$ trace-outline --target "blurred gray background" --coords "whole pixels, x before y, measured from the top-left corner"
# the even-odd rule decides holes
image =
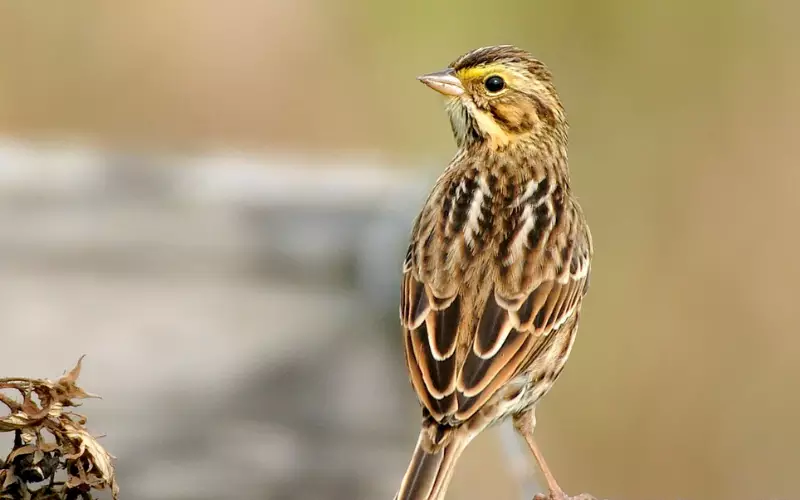
[[[247,1],[176,0],[117,3],[78,1],[62,4],[2,3],[0,12],[0,375],[56,377],[86,353],[82,385],[104,397],[81,408],[117,461],[123,499],[389,499],[394,493],[416,438],[419,410],[405,376],[396,308],[400,266],[412,217],[454,149],[440,97],[417,83],[415,75],[439,69],[469,48],[512,42],[529,49],[550,65],[570,116],[573,183],[591,224],[597,251],[579,338],[567,371],[539,409],[539,444],[566,491],[610,498],[794,498],[800,490],[796,382],[800,374],[797,308],[799,183],[800,37],[796,28],[800,7],[790,2],[747,0],[694,2],[465,0],[457,3],[288,0]],[[450,498],[530,498],[513,442],[502,430],[494,430],[472,444],[457,469]]]

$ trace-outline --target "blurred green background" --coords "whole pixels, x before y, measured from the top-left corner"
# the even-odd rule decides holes
[[[539,409],[538,441],[562,485],[571,493],[586,491],[606,498],[792,498],[800,491],[797,473],[800,408],[795,388],[800,374],[800,317],[797,312],[799,187],[798,138],[800,123],[800,3],[756,0],[643,2],[628,0],[396,2],[301,0],[233,1],[175,0],[164,2],[5,2],[0,9],[0,135],[25,140],[55,139],[85,143],[112,150],[167,151],[201,155],[209,148],[308,155],[325,159],[356,153],[378,159],[383,168],[430,180],[445,165],[454,148],[440,98],[414,80],[418,74],[439,69],[466,50],[487,44],[511,43],[528,48],[552,69],[571,123],[571,161],[574,185],[591,224],[596,248],[592,286],[569,368]],[[503,469],[503,453],[495,431],[469,449],[454,480],[452,498],[518,498],[512,474]],[[418,413],[411,389],[395,393],[405,408],[395,416],[406,429],[398,454],[411,453]],[[388,321],[385,331],[400,357],[400,337]],[[399,480],[404,464],[386,474]]]

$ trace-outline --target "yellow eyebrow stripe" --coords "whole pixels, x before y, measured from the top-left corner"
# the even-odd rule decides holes
[[[465,68],[457,72],[457,77],[463,81],[470,80],[476,80],[481,79],[492,74],[496,74],[505,75],[507,72],[507,68],[500,64],[491,64],[487,65],[482,65],[473,67]]]

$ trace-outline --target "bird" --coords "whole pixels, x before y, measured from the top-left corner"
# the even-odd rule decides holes
[[[536,405],[561,374],[574,344],[582,302],[588,290],[593,247],[590,231],[582,209],[572,191],[567,156],[568,123],[549,68],[526,51],[510,44],[475,48],[452,62],[445,70],[418,76],[418,80],[444,96],[457,151],[434,185],[414,222],[402,269],[400,308],[406,366],[412,386],[422,408],[421,428],[414,452],[394,500],[443,500],[457,460],[469,443],[482,431],[509,418],[530,449],[549,487],[549,499],[562,500],[568,498],[553,476],[533,438]]]

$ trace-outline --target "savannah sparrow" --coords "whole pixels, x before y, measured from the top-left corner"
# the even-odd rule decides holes
[[[403,268],[400,314],[404,331],[405,355],[410,379],[423,409],[422,427],[413,456],[396,498],[400,500],[443,500],[456,461],[470,441],[489,426],[512,416],[515,429],[524,437],[546,478],[552,499],[566,498],[546,465],[534,441],[535,407],[560,375],[575,340],[581,302],[588,289],[592,241],[583,213],[571,190],[567,158],[567,121],[548,69],[524,50],[507,45],[479,48],[458,58],[446,70],[421,76],[419,80],[447,97],[446,105],[458,151],[436,183],[415,222]]]

